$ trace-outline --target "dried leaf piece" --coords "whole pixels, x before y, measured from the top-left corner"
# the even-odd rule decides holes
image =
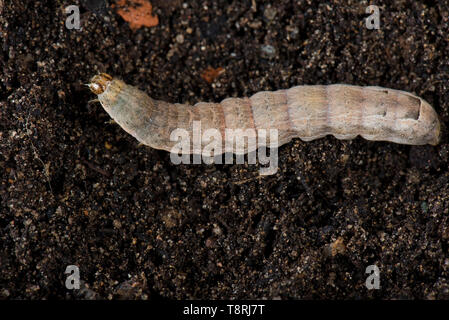
[[[129,23],[130,28],[134,31],[138,29],[143,26],[150,27],[157,26],[159,22],[158,17],[152,14],[152,7],[151,3],[146,0],[116,0],[117,5],[111,5],[117,8],[117,12],[123,19]]]
[[[224,69],[221,67],[219,67],[215,69],[210,66],[205,70],[204,70],[202,74],[201,75],[202,78],[209,83],[212,83],[218,76],[224,72]]]

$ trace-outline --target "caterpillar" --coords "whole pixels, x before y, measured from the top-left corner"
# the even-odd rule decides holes
[[[214,129],[221,133],[226,142],[228,129],[276,129],[278,133],[278,146],[288,143],[293,137],[308,141],[332,135],[339,139],[351,139],[360,136],[368,140],[383,141],[412,145],[438,144],[440,139],[440,124],[437,113],[425,100],[408,92],[373,86],[358,86],[341,84],[327,85],[310,85],[298,86],[283,90],[259,92],[248,98],[228,98],[218,103],[199,102],[193,106],[156,100],[149,97],[146,93],[107,74],[101,73],[93,77],[88,85],[108,114],[127,132],[133,136],[140,142],[153,148],[171,151],[177,142],[170,139],[171,132],[179,127],[192,133],[195,122],[200,122],[202,130]],[[231,144],[231,149],[225,147],[222,152],[245,153],[258,148],[255,142],[247,141],[244,150],[238,150]],[[193,148],[189,148],[191,154],[197,152]],[[202,148],[209,141],[202,141]]]

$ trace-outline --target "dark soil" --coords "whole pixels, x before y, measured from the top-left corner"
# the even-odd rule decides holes
[[[365,27],[367,1],[253,1],[203,1],[152,0],[154,12],[159,18],[159,26],[134,30],[108,4],[101,1],[44,1],[0,0],[1,63],[0,105],[0,298],[29,299],[56,298],[94,299],[133,298],[137,299],[320,298],[426,298],[449,298],[449,147],[446,136],[438,147],[402,145],[362,140],[342,141],[329,137],[307,143],[297,140],[279,148],[279,172],[272,176],[260,177],[257,165],[173,165],[168,153],[142,146],[113,122],[98,103],[87,103],[96,97],[83,85],[98,72],[107,72],[147,91],[152,97],[173,102],[219,101],[230,96],[246,96],[262,90],[274,90],[298,85],[340,83],[383,86],[413,92],[431,103],[446,124],[449,120],[449,1],[376,1],[381,11],[381,30],[370,30]],[[78,3],[81,11],[81,30],[66,29],[64,7]],[[67,290],[64,271],[68,265],[79,265],[83,289]],[[380,290],[367,290],[365,269],[374,263],[380,270]],[[201,75],[209,67],[226,70],[210,84]]]

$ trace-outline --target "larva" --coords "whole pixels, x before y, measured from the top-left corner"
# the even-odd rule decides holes
[[[392,142],[411,145],[438,144],[440,137],[440,122],[434,109],[424,100],[408,92],[372,86],[363,87],[343,84],[327,85],[298,86],[284,90],[259,92],[248,98],[228,98],[218,103],[199,102],[193,106],[182,104],[173,104],[152,99],[145,92],[103,73],[93,77],[89,86],[90,90],[97,95],[102,106],[117,123],[127,132],[132,135],[140,142],[153,148],[171,151],[176,142],[170,139],[171,132],[180,127],[191,133],[194,122],[200,121],[202,130],[215,129],[219,131],[226,142],[228,129],[278,129],[278,147],[297,137],[305,141],[317,139],[331,134],[339,139],[352,139],[359,135],[368,140]],[[254,143],[246,142],[244,153],[258,148]],[[238,153],[236,149],[222,151]]]

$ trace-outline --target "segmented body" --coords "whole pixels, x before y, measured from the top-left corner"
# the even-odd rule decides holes
[[[216,129],[222,134],[224,143],[227,137],[227,129],[277,129],[279,146],[289,142],[293,137],[308,141],[331,135],[339,139],[352,139],[359,135],[368,140],[385,141],[411,145],[438,144],[440,136],[440,123],[434,109],[424,100],[408,92],[378,87],[362,87],[342,84],[328,85],[299,86],[284,90],[259,92],[248,98],[229,98],[217,103],[200,102],[193,106],[162,101],[152,99],[144,92],[106,74],[101,74],[92,78],[89,88],[96,94],[103,107],[120,126],[142,143],[154,148],[170,151],[177,142],[170,139],[172,131],[179,128],[192,132],[194,121],[201,121],[201,130]],[[250,143],[246,148],[245,153],[258,147]],[[237,150],[227,150],[223,148],[223,152],[234,152]]]

